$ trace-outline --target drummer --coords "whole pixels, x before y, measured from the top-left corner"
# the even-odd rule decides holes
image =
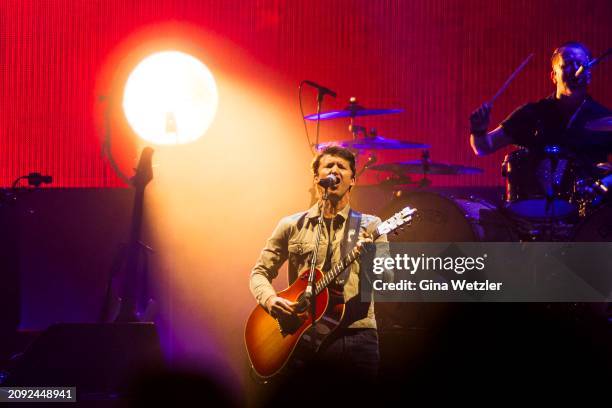
[[[575,154],[578,160],[590,168],[596,163],[608,161],[607,153],[612,152],[612,135],[608,133],[585,132],[584,127],[588,121],[611,115],[611,111],[591,98],[587,91],[591,78],[590,69],[584,69],[576,76],[578,69],[592,60],[591,52],[580,42],[566,42],[553,51],[551,60],[552,66],[550,77],[557,90],[550,96],[533,103],[528,103],[518,108],[511,114],[494,130],[488,132],[492,105],[486,101],[470,115],[470,143],[475,155],[487,155],[511,144],[526,148],[535,153],[553,150]]]

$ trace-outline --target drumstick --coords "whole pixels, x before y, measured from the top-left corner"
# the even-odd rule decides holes
[[[532,52],[519,66],[508,78],[502,86],[492,98],[489,103],[492,105],[497,98],[503,93],[514,79],[524,68],[534,55]]]

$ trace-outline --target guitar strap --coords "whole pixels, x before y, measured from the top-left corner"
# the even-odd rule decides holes
[[[362,214],[350,208],[347,224],[345,228],[345,233],[340,247],[341,253],[341,260],[355,247],[359,237]],[[348,279],[350,264],[335,280],[339,286],[343,287]]]

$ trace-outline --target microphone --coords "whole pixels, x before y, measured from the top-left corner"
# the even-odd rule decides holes
[[[575,75],[576,78],[580,76],[584,71],[589,69],[595,65],[599,61],[596,59],[581,66],[576,70]]]
[[[600,56],[590,61],[585,64],[580,66],[577,70],[575,74],[575,77],[579,77],[584,71],[590,69],[612,54],[612,48],[610,48],[604,53]]]
[[[330,89],[308,80],[304,80],[303,82],[308,85],[317,89],[321,94],[321,95],[325,95],[327,94],[333,97],[335,99],[337,95],[336,92]]]
[[[340,181],[340,179],[336,176],[337,175],[331,174],[326,177],[321,179],[318,183],[321,186],[325,188],[329,188],[329,187],[337,185]]]

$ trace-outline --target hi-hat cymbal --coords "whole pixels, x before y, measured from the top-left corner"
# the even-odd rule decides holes
[[[586,124],[585,129],[593,131],[610,132],[612,131],[612,116],[607,116],[609,117],[604,117],[591,121]]]
[[[349,103],[344,109],[333,111],[321,112],[320,116],[320,120],[326,120],[342,118],[352,118],[362,116],[380,115],[400,113],[404,111],[403,109],[367,109],[355,103]],[[304,116],[304,119],[312,121],[316,121],[319,116],[315,113]]]
[[[397,162],[374,165],[368,168],[372,170],[392,172],[398,174],[422,174],[445,175],[470,175],[483,173],[483,169],[475,167],[471,167],[459,165],[432,162],[420,160],[413,160],[411,161]]]
[[[409,141],[403,141],[385,138],[381,136],[368,136],[366,137],[357,139],[326,143],[317,145],[318,149],[324,148],[332,144],[351,149],[366,150],[387,150],[410,149],[423,149],[430,148],[430,145],[422,143]]]

